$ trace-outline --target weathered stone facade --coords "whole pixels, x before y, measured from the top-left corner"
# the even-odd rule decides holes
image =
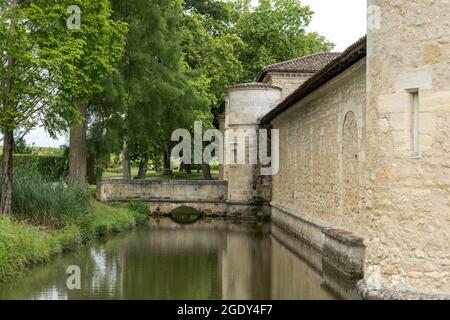
[[[258,76],[259,81],[282,88],[281,100],[279,104],[260,119],[262,125],[280,130],[280,172],[271,179],[271,220],[331,256],[338,256],[330,260],[353,262],[341,265],[343,269],[353,264],[364,271],[364,281],[360,284],[365,297],[375,297],[374,292],[384,292],[380,297],[400,297],[399,292],[405,292],[405,297],[429,297],[433,294],[448,296],[450,292],[450,142],[450,1],[368,0],[372,15],[380,13],[379,25],[370,25],[367,38],[360,41],[315,74],[287,73],[268,68]],[[235,175],[224,175],[230,184],[228,195],[234,197],[245,196],[243,183],[249,182],[248,187],[256,188],[254,171],[248,170]],[[349,231],[351,236],[362,240],[353,249],[351,243],[336,242],[327,232],[329,228]],[[238,120],[226,115],[225,123]],[[238,110],[246,105],[234,105]]]
[[[280,172],[272,178],[272,204],[300,213],[304,213],[328,226],[340,226],[366,236],[369,218],[364,209],[366,205],[365,173],[360,162],[364,161],[366,144],[364,119],[366,102],[365,93],[365,60],[361,61],[285,112],[272,122],[273,128],[280,130]]]
[[[367,166],[371,187],[370,227],[367,241],[366,282],[371,288],[418,291],[428,293],[450,293],[450,86],[450,2],[426,0],[420,1],[408,1],[404,0],[390,1],[370,0],[369,5],[377,6],[381,12],[380,28],[373,28],[368,30],[367,77],[368,112],[367,119],[369,152]],[[414,93],[418,100],[414,108]]]

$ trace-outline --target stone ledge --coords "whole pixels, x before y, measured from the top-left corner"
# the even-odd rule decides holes
[[[361,279],[364,273],[364,269],[365,247],[363,243],[364,242],[363,238],[356,236],[351,232],[346,230],[335,228],[327,228],[322,231],[324,235],[323,250],[323,257],[329,264],[333,265],[345,275],[348,279]]]
[[[378,290],[369,288],[365,280],[360,280],[357,284],[357,290],[360,296],[365,300],[437,300],[450,300],[450,295],[429,294],[425,294],[416,292],[406,291],[399,291],[387,289],[380,289]]]
[[[289,215],[294,218],[299,219],[322,230],[328,227],[325,224],[318,220],[308,216],[307,215],[303,213],[295,212],[272,201],[269,205]]]
[[[349,279],[361,279],[363,276],[365,251],[364,238],[361,237],[347,230],[326,225],[322,222],[303,213],[293,211],[271,202],[272,212],[271,221],[284,227],[289,232],[294,234],[322,252],[324,261],[331,265]]]
[[[364,238],[356,235],[353,233],[347,230],[338,228],[325,228],[324,230],[323,228],[323,233],[327,236],[340,242],[346,245],[355,246],[364,246]]]

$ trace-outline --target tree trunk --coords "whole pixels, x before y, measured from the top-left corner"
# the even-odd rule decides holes
[[[77,106],[78,111],[81,115],[82,123],[71,127],[70,130],[69,153],[69,180],[71,184],[77,184],[85,187],[88,185],[87,178],[87,157],[86,134],[86,120],[87,108],[86,104],[80,103]]]
[[[170,152],[166,151],[165,153],[164,151],[164,162],[163,175],[172,175],[170,156]]]
[[[210,165],[204,162],[203,161],[202,166],[203,176],[204,180],[212,180],[211,172],[210,169]]]
[[[126,140],[123,145],[122,152],[122,165],[123,179],[126,180],[131,180],[131,165],[128,147]]]
[[[190,164],[186,164],[185,163],[184,168],[187,174],[191,174],[192,172],[192,165]]]
[[[137,179],[142,180],[143,180],[147,177],[146,176],[148,165],[148,160],[149,162],[148,156],[144,156],[141,160],[139,164],[139,169],[137,177]]]
[[[7,215],[11,215],[12,211],[12,192],[13,170],[12,162],[13,148],[14,142],[13,131],[4,131],[3,148],[3,174],[1,195],[0,208],[0,213]]]

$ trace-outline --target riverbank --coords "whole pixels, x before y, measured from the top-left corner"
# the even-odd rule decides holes
[[[149,215],[146,205],[136,204],[131,204],[126,207],[117,205],[106,205],[91,198],[89,208],[86,214],[77,222],[66,226],[60,229],[33,225],[7,217],[0,217],[0,283],[20,274],[36,265],[50,261],[54,257],[68,251],[76,250],[89,241],[115,233],[131,230],[138,225],[146,222]]]

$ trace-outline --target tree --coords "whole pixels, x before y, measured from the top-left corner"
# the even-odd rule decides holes
[[[205,98],[208,99],[209,107],[213,115],[212,124],[219,114],[223,112],[224,104],[224,97],[227,87],[240,81],[244,69],[239,58],[240,54],[245,46],[243,42],[234,30],[233,13],[235,9],[230,3],[210,0],[208,1],[186,1],[182,27],[182,44],[185,61],[189,67],[196,75],[201,89]]]
[[[145,168],[145,162],[158,156],[162,158],[163,153],[170,148],[170,136],[173,129],[185,126],[191,126],[198,110],[207,106],[198,90],[200,86],[195,76],[184,63],[180,43],[180,20],[183,14],[181,1],[177,0],[164,1],[160,0],[142,1],[134,0],[124,1],[116,0],[112,2],[114,18],[125,21],[129,26],[127,37],[125,54],[119,64],[118,72],[110,79],[103,95],[102,101],[106,102],[116,114],[121,116],[123,120],[121,124],[117,122],[111,123],[117,127],[108,129],[120,132],[122,139],[117,145],[128,147],[122,149],[122,159],[140,159],[144,162],[141,167]],[[129,177],[129,167],[126,160],[123,168],[125,177]],[[142,168],[140,178],[145,174]],[[101,121],[106,118],[95,117]],[[108,96],[117,97],[109,100]]]
[[[300,1],[296,0],[260,0],[258,6],[252,10],[250,6],[250,1],[244,0],[235,0],[234,4],[238,13],[236,16],[236,33],[243,40],[246,45],[240,59],[244,67],[244,71],[242,79],[243,82],[253,81],[255,76],[264,66],[275,63],[322,51],[328,52],[335,46],[325,38],[314,32],[307,33],[306,29],[310,23],[314,13],[308,5],[302,5]]]
[[[80,7],[83,13],[82,18],[81,28],[73,31],[74,34],[79,41],[83,43],[83,53],[74,63],[79,76],[77,83],[79,89],[76,95],[72,96],[77,105],[77,109],[81,119],[80,123],[70,127],[69,158],[69,178],[72,183],[87,185],[87,146],[86,141],[88,105],[96,94],[102,91],[105,79],[112,71],[122,56],[125,44],[126,24],[122,22],[115,21],[111,18],[112,12],[111,6],[109,0],[99,0],[95,1],[87,0],[80,0],[76,2]]]
[[[65,127],[67,123],[74,122],[77,118],[76,110],[70,102],[70,96],[77,92],[76,80],[77,74],[71,61],[80,58],[82,51],[81,44],[66,27],[68,1],[58,1],[36,0],[32,1],[2,0],[0,4],[0,101],[1,105],[0,122],[0,128],[3,134],[3,163],[1,197],[0,212],[11,215],[13,171],[12,157],[14,142],[14,132],[19,129],[27,131],[34,127],[38,122],[42,122],[52,135]],[[65,82],[75,83],[69,87]]]

